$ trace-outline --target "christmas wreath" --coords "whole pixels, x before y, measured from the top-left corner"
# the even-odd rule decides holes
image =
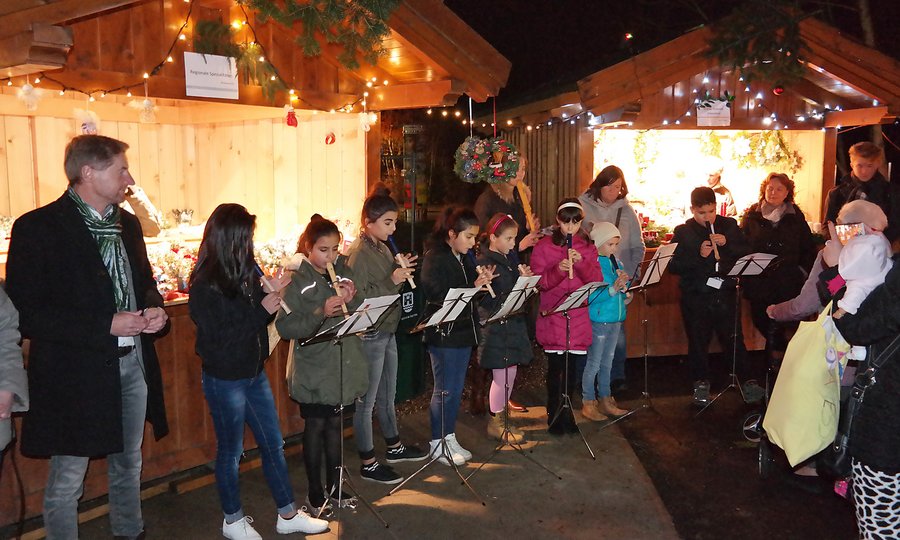
[[[516,175],[519,167],[519,159],[517,150],[511,142],[499,137],[484,140],[476,137],[467,137],[455,152],[455,162],[454,171],[463,181],[474,183],[483,181],[494,184],[507,182]]]

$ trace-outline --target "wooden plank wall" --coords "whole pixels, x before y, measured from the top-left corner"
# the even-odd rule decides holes
[[[593,133],[587,126],[586,118],[583,117],[573,121],[554,120],[549,126],[545,123],[538,129],[529,130],[524,127],[504,131],[504,135],[528,158],[526,182],[532,189],[532,204],[534,211],[539,216],[543,226],[551,225],[555,219],[555,211],[560,200],[567,197],[576,197],[582,193],[592,180],[593,153]]]
[[[203,222],[217,205],[224,202],[240,202],[258,216],[257,239],[296,233],[315,211],[327,217],[341,217],[356,222],[365,192],[366,158],[366,138],[355,115],[319,114],[305,117],[297,128],[286,126],[280,118],[199,124],[143,124],[136,121],[109,120],[101,122],[101,134],[121,139],[130,145],[127,155],[133,176],[161,211],[169,215],[174,208],[193,208],[195,224]],[[4,115],[0,114],[0,214],[15,217],[54,200],[65,190],[67,183],[63,170],[64,147],[76,131],[72,117]],[[329,132],[336,136],[333,144],[324,143]]]

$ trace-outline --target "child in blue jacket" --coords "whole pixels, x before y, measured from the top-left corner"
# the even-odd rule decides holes
[[[610,222],[599,222],[594,225],[590,235],[599,253],[598,259],[603,276],[612,276],[607,278],[608,286],[595,292],[590,296],[588,305],[593,337],[587,356],[587,361],[582,380],[583,401],[582,414],[585,418],[596,421],[604,421],[611,417],[623,416],[627,411],[619,408],[611,394],[610,385],[610,375],[620,329],[626,317],[626,305],[631,295],[626,292],[629,276],[618,265],[614,255],[618,252],[621,236],[619,230]]]

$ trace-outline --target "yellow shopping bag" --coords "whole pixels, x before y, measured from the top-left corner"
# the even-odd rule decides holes
[[[792,467],[819,452],[834,441],[838,422],[840,389],[840,377],[850,346],[839,334],[830,316],[831,308],[830,302],[814,322],[801,322],[798,330],[788,345],[765,415],[763,426],[769,439],[784,450]]]

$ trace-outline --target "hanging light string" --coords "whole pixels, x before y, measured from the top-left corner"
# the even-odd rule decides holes
[[[61,96],[68,92],[76,92],[92,98],[95,93],[103,96],[120,91],[127,91],[127,95],[131,97],[131,90],[146,84],[150,77],[157,76],[166,64],[173,62],[172,54],[179,41],[183,41],[184,31],[191,22],[195,0],[190,0],[186,17],[176,33],[174,38],[160,61],[151,69],[143,73],[140,80],[109,88],[98,88],[90,89],[69,85],[52,76],[41,72],[35,80],[35,85],[41,80],[47,81],[59,87],[59,92]],[[288,86],[277,67],[271,60],[266,48],[258,38],[254,26],[249,22],[250,17],[243,5],[238,4],[244,17],[244,23],[249,29],[253,37],[254,43],[258,45],[263,53],[264,58],[268,60],[276,78],[286,87]],[[350,112],[354,107],[366,99],[364,94],[354,101],[349,102],[336,109],[331,109],[331,112],[342,111]],[[297,91],[289,91],[291,99],[297,99],[313,109],[325,111],[325,108],[311,103],[299,96]],[[8,87],[13,85],[12,77],[6,79]],[[30,80],[26,76],[26,81]]]

